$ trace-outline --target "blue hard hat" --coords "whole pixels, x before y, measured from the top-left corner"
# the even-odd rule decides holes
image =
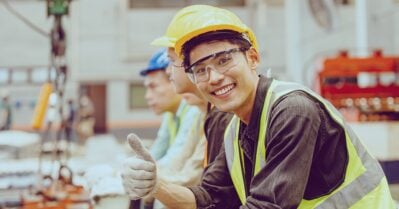
[[[149,61],[147,68],[141,71],[140,74],[140,75],[145,76],[149,73],[153,71],[160,70],[165,70],[168,66],[170,61],[169,60],[166,47],[162,49],[158,50],[151,58]]]

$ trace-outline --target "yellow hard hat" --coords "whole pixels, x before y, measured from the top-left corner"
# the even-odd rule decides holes
[[[154,45],[168,47],[174,47],[177,54],[181,57],[182,46],[188,41],[197,36],[208,32],[222,30],[230,30],[245,34],[248,38],[254,48],[258,51],[258,47],[255,35],[251,29],[247,26],[233,13],[227,10],[207,5],[193,5],[184,8],[177,12],[168,27],[165,35],[155,40],[150,44]]]
[[[205,5],[193,5],[185,7],[177,12],[171,21],[166,31],[165,35],[156,39],[151,42],[151,45],[165,47],[174,47],[175,43],[177,39],[181,38],[182,35],[184,35],[184,30],[182,30],[183,25],[181,25],[182,21],[181,20],[188,17],[192,16],[193,17],[198,17],[203,11],[215,9],[216,8],[211,6]]]
[[[205,8],[197,12],[192,15],[181,15],[180,18],[175,20],[174,23],[177,26],[173,26],[177,30],[179,35],[176,40],[174,47],[176,52],[180,56],[182,56],[182,48],[184,44],[193,38],[199,35],[209,32],[223,30],[230,30],[235,31],[241,33],[247,37],[251,43],[254,48],[259,52],[257,43],[256,38],[252,30],[242,22],[238,16],[228,10],[209,6],[207,6],[212,8]]]

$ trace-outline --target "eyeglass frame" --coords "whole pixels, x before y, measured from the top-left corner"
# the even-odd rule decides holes
[[[194,63],[188,66],[189,67],[179,66],[175,66],[173,63],[174,67],[184,67],[184,69],[185,73],[189,74],[188,76],[193,83],[198,83],[195,78],[194,72],[192,70],[190,71],[191,68],[197,64],[201,62],[209,59],[213,57],[213,58],[218,56],[222,54],[230,54],[238,52],[244,52],[250,49],[251,48],[245,47],[240,47],[238,48],[234,48],[227,50],[214,53],[202,58]],[[228,71],[230,69],[227,69],[227,70],[222,73],[224,73]],[[208,81],[209,79],[209,71],[208,73]],[[219,72],[218,70],[217,72]]]

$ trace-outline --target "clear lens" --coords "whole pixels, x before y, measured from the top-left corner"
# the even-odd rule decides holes
[[[210,72],[211,69],[216,71],[221,74],[225,73],[227,71],[232,68],[236,64],[235,60],[236,60],[233,56],[235,52],[245,51],[247,49],[239,48],[235,48],[229,50],[216,53],[205,57],[192,65],[188,68],[186,70],[191,80],[195,82],[195,83],[208,81]]]
[[[196,83],[198,83],[196,81],[193,73],[187,73],[188,76],[191,81],[191,82]]]

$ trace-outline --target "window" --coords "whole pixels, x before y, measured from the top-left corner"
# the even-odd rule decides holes
[[[51,70],[47,67],[36,67],[38,68],[33,68],[31,74],[31,82],[34,83],[39,83],[39,84],[47,82],[50,78],[49,78],[51,75],[51,79],[54,80],[55,78],[55,69],[53,68],[51,68]]]
[[[245,0],[129,0],[129,7],[132,8],[158,8],[179,7],[183,7],[195,4],[205,4],[215,6],[244,6],[245,4]]]
[[[0,68],[0,84],[8,84],[10,81],[9,70],[6,68]]]
[[[29,75],[27,70],[23,70],[17,69],[19,70],[14,69],[12,72],[12,83],[17,83],[21,84],[25,83],[29,83]]]
[[[147,104],[145,99],[145,95],[146,89],[143,84],[135,83],[131,83],[129,89],[129,107],[131,110],[141,108],[147,108]]]
[[[56,72],[55,68],[50,68],[47,66],[19,66],[15,67],[0,67],[0,85],[4,84],[8,84],[25,85],[25,84],[32,85],[40,85],[50,80],[54,80],[56,76]]]

